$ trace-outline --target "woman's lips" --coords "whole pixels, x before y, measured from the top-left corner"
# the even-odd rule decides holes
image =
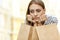
[[[34,20],[39,20],[39,17],[35,17],[35,18],[32,19]]]

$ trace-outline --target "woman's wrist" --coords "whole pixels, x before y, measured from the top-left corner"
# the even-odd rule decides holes
[[[34,26],[42,26],[42,24],[40,23],[36,24],[38,23],[34,23]]]

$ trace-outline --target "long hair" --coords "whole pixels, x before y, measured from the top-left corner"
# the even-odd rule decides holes
[[[32,26],[34,25],[34,23],[28,20],[27,19],[27,15],[31,13],[30,12],[29,7],[33,4],[35,4],[40,5],[44,10],[45,8],[45,6],[43,1],[41,0],[31,0],[28,6],[26,16],[26,23]],[[42,21],[42,23],[43,23],[43,22]]]

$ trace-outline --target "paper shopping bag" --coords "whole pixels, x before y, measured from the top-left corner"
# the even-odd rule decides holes
[[[23,24],[22,24],[20,29],[19,32],[17,40],[28,40],[29,34],[31,27],[29,25]]]
[[[31,27],[31,30],[30,31],[28,40],[39,40],[38,35],[36,29],[36,27]]]
[[[34,27],[24,24],[22,24],[21,28],[20,28],[18,36],[18,40],[58,40],[58,35],[59,37],[58,33],[57,26],[56,24],[52,24],[40,26],[36,26],[36,28],[34,25]]]
[[[57,25],[55,24],[50,24],[48,25],[47,25],[36,27],[37,32],[39,39],[40,40],[58,40],[59,36],[58,34]]]

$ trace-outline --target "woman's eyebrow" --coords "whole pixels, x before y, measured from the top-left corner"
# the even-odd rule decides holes
[[[36,9],[36,11],[41,11],[41,9]]]

